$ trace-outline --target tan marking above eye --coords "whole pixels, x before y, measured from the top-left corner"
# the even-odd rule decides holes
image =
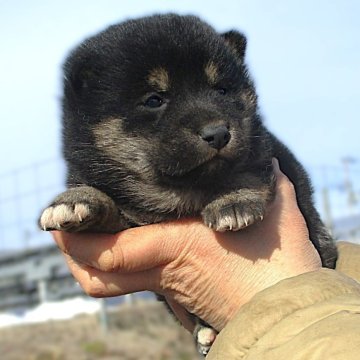
[[[147,78],[148,83],[152,86],[156,88],[156,90],[161,91],[167,91],[169,90],[170,82],[168,71],[164,68],[160,67],[159,68],[155,68],[151,70]]]
[[[211,85],[215,85],[218,79],[218,69],[216,65],[211,61],[207,63],[204,70],[209,82]]]

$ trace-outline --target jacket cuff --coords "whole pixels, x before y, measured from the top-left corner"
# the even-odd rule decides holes
[[[281,281],[273,286],[262,291],[254,296],[251,301],[241,307],[239,311],[218,336],[206,360],[242,359],[258,346],[268,333],[281,329],[277,334],[270,336],[273,342],[270,346],[275,346],[276,342],[291,340],[291,334],[299,333],[311,323],[318,321],[318,316],[326,316],[323,306],[321,311],[307,311],[305,315],[302,310],[313,307],[317,309],[317,305],[347,294],[355,294],[360,297],[360,285],[355,281],[333,270],[323,269],[317,271],[304,274]],[[253,357],[257,359],[264,357]],[[254,358],[250,356],[246,359]]]

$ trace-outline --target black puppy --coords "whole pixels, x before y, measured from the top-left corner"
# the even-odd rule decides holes
[[[311,239],[320,255],[324,266],[333,268],[336,260],[336,248],[313,205],[311,184],[303,168],[285,146],[264,127],[258,112],[256,93],[244,62],[246,38],[234,30],[221,35],[196,17],[169,14],[128,21],[108,28],[103,32],[86,40],[71,53],[64,66],[63,129],[63,152],[68,165],[68,190],[57,197],[41,216],[40,225],[45,230],[85,231],[114,233],[127,228],[187,216],[201,216],[208,226],[218,231],[239,230],[264,218],[268,204],[274,197],[274,179],[271,162],[273,156],[278,158],[282,170],[295,185],[299,206],[306,220]],[[207,343],[200,339],[202,352],[207,352]]]

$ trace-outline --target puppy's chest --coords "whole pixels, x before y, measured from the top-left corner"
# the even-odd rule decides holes
[[[132,223],[139,225],[154,223],[166,220],[175,219],[188,216],[198,216],[209,201],[211,195],[199,190],[191,189],[159,189],[155,187],[148,186],[140,190],[133,192],[124,203],[123,201],[116,202],[120,212]]]

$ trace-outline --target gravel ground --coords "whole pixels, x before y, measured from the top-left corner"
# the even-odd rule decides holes
[[[82,315],[68,321],[55,321],[31,325],[17,326],[0,329],[0,360],[85,360],[100,359],[113,360],[117,359],[126,360],[199,360],[192,337],[178,324],[174,321],[162,304],[155,302],[148,302],[129,305],[123,305],[116,310],[109,313],[109,328],[106,333],[102,329],[97,316]]]

